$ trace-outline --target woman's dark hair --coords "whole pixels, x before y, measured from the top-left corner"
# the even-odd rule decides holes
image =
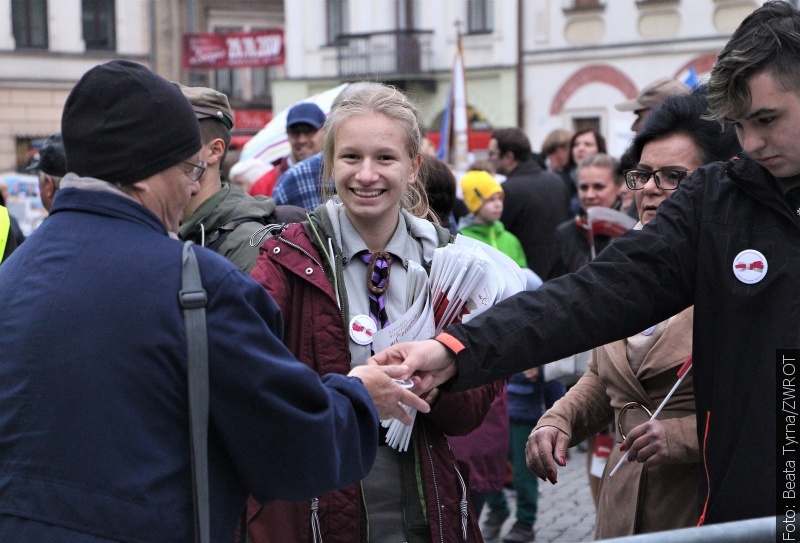
[[[426,187],[429,205],[432,210],[440,221],[445,220],[452,211],[456,200],[456,179],[448,166],[442,160],[430,155],[422,154],[422,166],[420,172],[420,177],[424,178],[424,183]]]
[[[708,110],[707,92],[705,86],[699,86],[690,95],[674,96],[669,98],[653,110],[647,118],[642,129],[636,135],[627,152],[634,166],[640,161],[643,148],[648,142],[677,134],[688,136],[700,150],[703,164],[730,159],[741,151],[741,147],[732,125],[722,126],[707,116]]]
[[[577,167],[577,165],[572,154],[572,150],[578,137],[584,134],[591,133],[593,134],[598,148],[597,153],[607,153],[606,140],[598,131],[592,128],[585,128],[577,131],[571,138],[569,146],[569,154],[568,158],[567,169],[573,169]]]

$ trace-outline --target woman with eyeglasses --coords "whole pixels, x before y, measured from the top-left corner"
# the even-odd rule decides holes
[[[566,460],[553,456],[557,444],[574,444],[616,421],[617,440],[606,465],[601,482],[594,538],[601,539],[694,526],[697,521],[698,449],[692,378],[685,378],[656,419],[648,420],[677,381],[677,371],[691,354],[693,307],[684,311],[631,337],[595,349],[590,359],[589,369],[561,400],[543,416],[529,438],[526,453],[529,468],[539,477],[555,482],[557,473],[545,471],[543,459],[547,456],[563,467]],[[704,88],[690,95],[671,98],[655,109],[633,141],[630,150],[636,167],[625,172],[626,183],[634,192],[641,225],[657,218],[657,207],[679,188],[681,181],[701,165],[730,158],[741,150],[733,128],[722,129],[718,122],[703,119],[707,105]],[[609,473],[624,455],[636,460],[627,462],[610,478]]]
[[[328,116],[323,147],[324,179],[333,179],[337,193],[308,215],[308,221],[288,226],[264,242],[252,277],[265,287],[280,308],[286,325],[284,341],[297,358],[321,374],[347,374],[352,367],[365,364],[371,354],[373,333],[398,320],[409,308],[408,292],[409,266],[415,262],[429,271],[434,250],[450,242],[450,231],[425,219],[430,214],[423,184],[419,111],[401,91],[372,82],[350,87]],[[462,473],[444,435],[465,435],[481,423],[493,399],[496,388],[488,385],[456,394],[435,390],[426,399],[432,406],[429,414],[417,414],[408,450],[399,451],[387,445],[383,433],[375,462],[366,479],[303,503],[275,502],[250,510],[249,540],[256,543],[302,541],[333,543],[414,541],[432,543],[481,541],[478,524],[470,506],[466,472]]]

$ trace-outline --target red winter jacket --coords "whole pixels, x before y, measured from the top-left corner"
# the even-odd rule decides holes
[[[311,228],[308,223],[290,225],[285,231],[265,241],[252,277],[265,287],[281,309],[285,322],[284,342],[299,360],[313,368],[321,375],[332,373],[347,374],[350,370],[350,355],[344,319],[336,300],[327,259],[305,231]],[[418,414],[409,451],[421,484],[431,539],[434,543],[482,542],[476,517],[469,504],[468,491],[464,486],[468,480],[468,474],[451,453],[444,435],[465,435],[480,424],[494,397],[493,387],[489,385],[459,393],[442,393],[429,414]],[[249,542],[260,543],[311,542],[311,510],[318,507],[321,541],[325,543],[352,543],[366,540],[366,524],[360,485],[354,484],[305,503],[273,502],[260,509],[252,499],[248,506]],[[326,213],[315,212],[311,219],[326,246],[331,232]],[[336,254],[337,269],[341,270],[341,255]],[[348,307],[344,291],[342,307]]]

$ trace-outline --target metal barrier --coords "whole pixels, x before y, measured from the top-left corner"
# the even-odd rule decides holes
[[[777,516],[725,523],[705,525],[700,527],[688,528],[670,531],[658,532],[618,538],[600,540],[606,543],[775,543],[777,531]]]

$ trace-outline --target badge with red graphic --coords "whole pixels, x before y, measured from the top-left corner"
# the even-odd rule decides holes
[[[350,322],[350,338],[356,343],[360,345],[368,345],[372,343],[373,335],[377,330],[375,323],[368,315],[361,314],[353,317]]]
[[[767,261],[763,254],[750,248],[739,253],[735,258],[733,262],[733,272],[737,279],[746,284],[754,284],[760,282],[766,275],[768,268]]]

